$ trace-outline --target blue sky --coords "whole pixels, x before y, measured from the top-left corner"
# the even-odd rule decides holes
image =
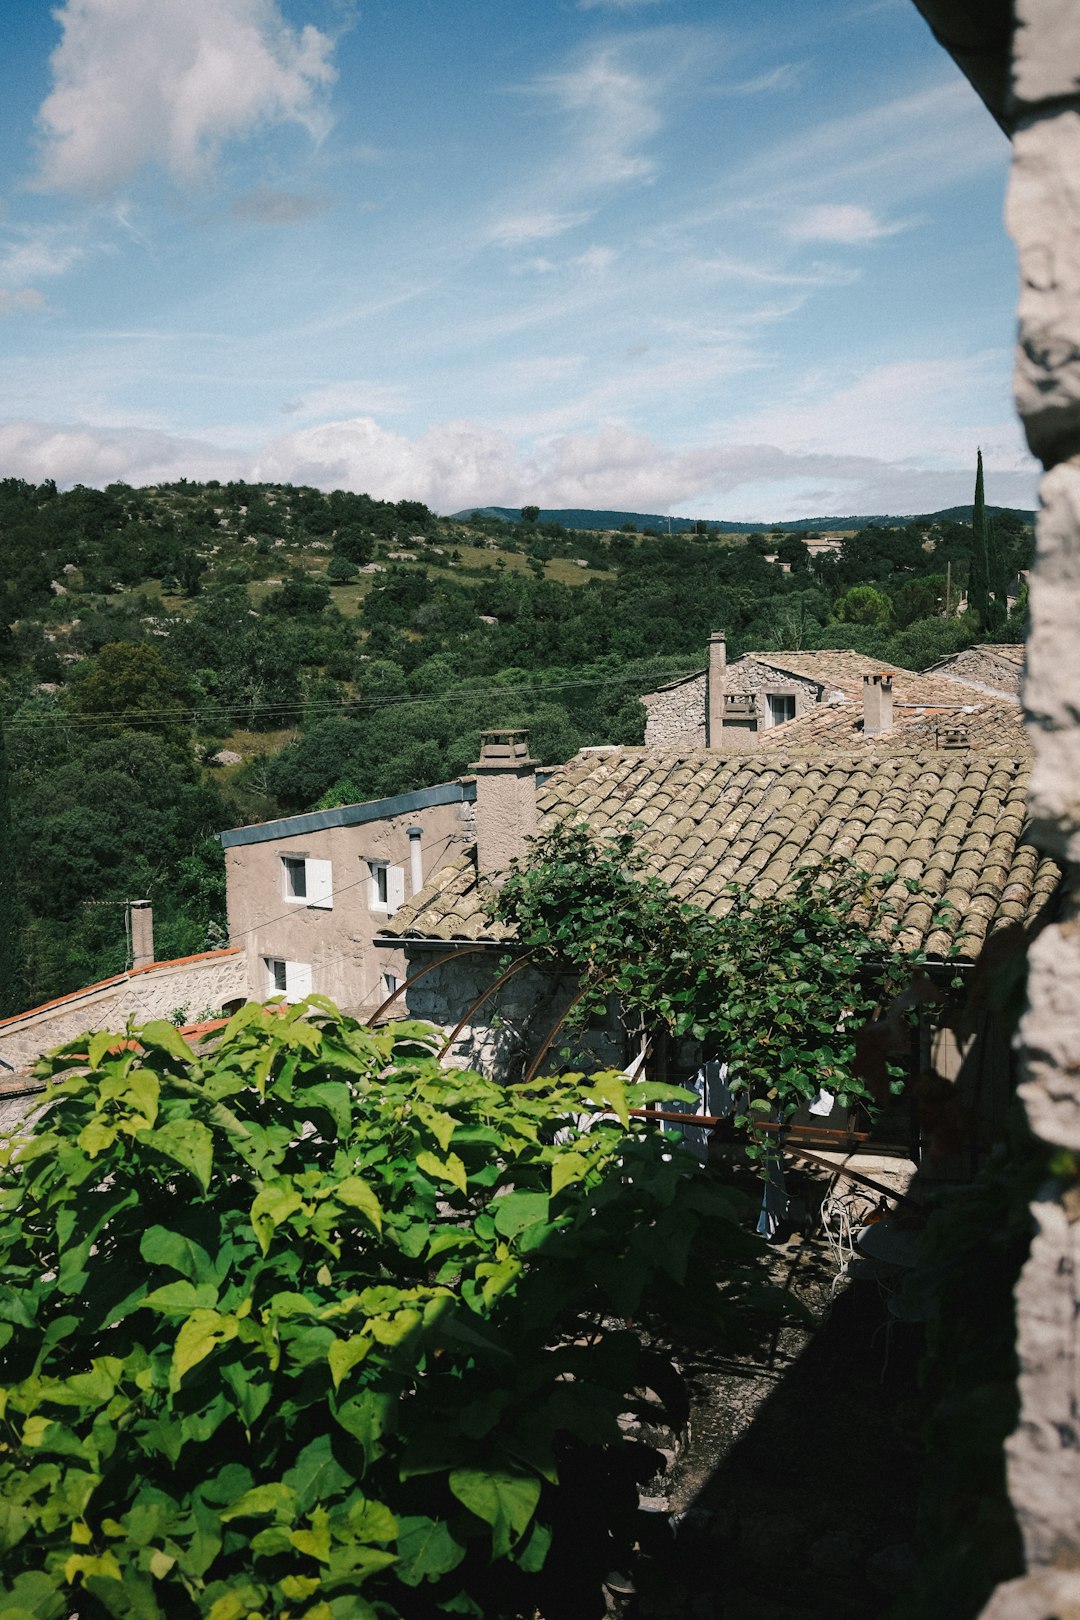
[[[854,512],[917,512],[971,499],[976,444],[986,455],[988,500],[1034,505],[1035,471],[1012,415],[1010,379],[1016,272],[1002,220],[1008,144],[906,0],[254,0],[0,0],[0,475],[96,484],[210,477],[285,480],[424,500],[441,512],[482,504],[603,507],[749,520]]]

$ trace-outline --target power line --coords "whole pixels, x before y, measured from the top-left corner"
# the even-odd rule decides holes
[[[376,699],[354,698],[336,702],[255,703],[245,697],[213,704],[163,709],[107,710],[84,713],[59,710],[55,718],[76,725],[105,725],[121,721],[191,723],[246,715],[269,717],[347,714],[357,710],[373,713],[384,709],[418,707],[438,702],[541,696],[549,693],[579,688],[598,689],[641,684],[641,674],[572,679],[555,682],[535,681],[489,687],[457,686],[426,694],[406,694]],[[53,716],[19,718],[17,714],[6,722],[6,729],[43,729],[52,722]],[[667,673],[664,684],[680,680],[699,671]]]

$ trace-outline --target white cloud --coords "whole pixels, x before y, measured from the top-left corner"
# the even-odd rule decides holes
[[[768,92],[790,90],[796,87],[802,75],[804,65],[795,63],[783,63],[753,78],[725,87],[722,93],[737,95],[752,95]]]
[[[272,0],[66,0],[55,14],[64,33],[51,58],[54,87],[38,111],[42,142],[39,184],[46,189],[105,196],[126,184],[146,164],[158,164],[184,185],[206,178],[223,143],[277,122],[299,123],[316,139],[328,128],[324,94],[335,75],[329,59],[334,42],[314,27],[290,28]]]
[[[36,229],[19,229],[8,232],[0,245],[0,280],[7,282],[22,282],[63,275],[88,254],[87,246],[62,228],[43,227]]]
[[[46,306],[43,296],[37,289],[28,287],[11,290],[0,288],[0,316],[38,312]]]
[[[494,245],[511,248],[551,239],[587,221],[590,215],[583,211],[538,211],[507,217],[492,225],[487,232],[487,240]]]
[[[576,125],[577,144],[572,175],[584,189],[652,179],[656,171],[656,162],[639,149],[663,127],[657,104],[662,87],[658,78],[650,79],[630,66],[627,52],[615,45],[603,44],[590,49],[576,65],[565,72],[539,78],[536,88],[551,96]]]
[[[799,272],[779,270],[765,264],[735,258],[729,254],[719,253],[699,261],[697,267],[703,274],[718,280],[732,280],[772,286],[789,286],[811,288],[848,285],[860,278],[860,270],[851,267],[822,263],[813,264],[807,271]]]
[[[910,226],[911,221],[887,222],[880,220],[871,209],[855,204],[822,204],[801,210],[789,224],[787,234],[795,241],[817,241],[848,245],[857,245],[896,235]]]
[[[404,388],[361,379],[332,384],[316,390],[282,406],[282,414],[307,419],[376,413],[385,414],[398,412],[407,408],[408,400]]]
[[[292,482],[360,490],[385,499],[416,498],[443,512],[487,504],[597,507],[763,520],[801,516],[924,512],[970,500],[973,474],[966,442],[955,456],[929,465],[927,457],[892,460],[876,455],[794,450],[771,441],[739,442],[718,438],[687,446],[666,445],[614,421],[593,430],[524,443],[496,428],[464,420],[436,423],[416,437],[390,432],[369,416],[328,423],[281,436],[251,454],[146,429],[13,424],[0,429],[0,462],[14,476],[101,485],[117,479],[137,484],[189,476]],[[1033,505],[1037,470],[1015,442],[1019,430],[996,428],[983,441],[996,433],[994,453],[988,460],[988,496],[998,504]]]

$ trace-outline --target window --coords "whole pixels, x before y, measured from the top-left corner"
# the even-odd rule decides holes
[[[333,901],[332,865],[330,861],[303,857],[281,856],[284,898],[288,902],[301,904],[311,908],[332,909]]]
[[[310,964],[298,963],[276,958],[264,958],[267,973],[268,995],[283,994],[291,1001],[299,1001],[312,992],[312,970]]]
[[[397,990],[399,981],[397,975],[390,973],[384,973],[383,978],[386,995],[393,995]]]
[[[297,858],[283,857],[282,862],[284,871],[285,893],[287,899],[307,899],[307,864],[305,859]]]
[[[778,725],[795,718],[796,712],[796,698],[794,694],[768,694],[768,701],[769,716],[771,725]]]
[[[368,861],[371,878],[369,904],[370,909],[391,914],[404,903],[404,869],[382,861]]]

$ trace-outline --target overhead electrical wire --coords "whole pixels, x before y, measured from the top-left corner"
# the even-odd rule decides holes
[[[74,725],[105,725],[123,721],[188,723],[240,716],[294,716],[348,714],[353,711],[376,712],[383,709],[420,706],[438,702],[507,698],[524,695],[537,696],[578,688],[594,689],[641,684],[641,674],[540,683],[536,681],[488,687],[457,686],[426,694],[411,693],[377,699],[358,697],[337,702],[253,703],[250,699],[220,700],[203,705],[162,709],[105,710],[82,713],[59,709],[56,717]],[[52,718],[28,716],[20,719],[17,713],[4,723],[7,730],[43,728]],[[693,670],[668,674],[664,683],[677,681],[700,671]]]

